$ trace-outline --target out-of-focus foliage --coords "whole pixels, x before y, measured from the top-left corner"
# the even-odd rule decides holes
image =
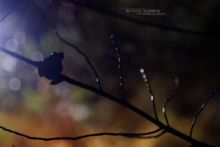
[[[217,51],[219,44],[218,38],[212,37],[197,36],[178,33],[135,24],[103,15],[87,9],[79,7],[69,3],[60,3],[50,0],[34,0],[8,1],[0,0],[0,18],[4,16],[12,7],[16,6],[9,16],[0,24],[0,45],[39,62],[55,51],[62,51],[65,55],[63,72],[69,76],[95,86],[95,77],[85,60],[72,48],[61,42],[57,37],[51,25],[52,23],[57,26],[58,30],[63,37],[79,46],[91,58],[100,74],[105,90],[115,95],[119,95],[119,75],[115,53],[109,37],[111,33],[115,34],[119,41],[125,75],[125,86],[129,101],[153,115],[149,98],[146,98],[147,92],[138,70],[139,67],[144,67],[148,72],[156,98],[160,118],[164,119],[161,110],[161,104],[164,98],[170,95],[175,87],[174,78],[177,74],[180,78],[180,88],[175,100],[168,105],[168,115],[171,125],[185,133],[189,133],[190,124],[193,116],[201,103],[211,90],[219,85],[219,55]],[[155,126],[122,107],[95,94],[65,83],[51,86],[48,80],[39,77],[36,69],[3,53],[0,53],[0,125],[34,136],[48,137],[63,136],[75,136],[90,133],[106,131],[113,132],[121,131],[130,132],[141,132],[152,130]],[[219,32],[219,19],[216,15],[220,10],[219,0],[205,1],[189,1],[185,0],[177,1],[172,0],[166,1],[131,1],[126,0],[104,1],[100,2],[95,0],[86,2],[145,21],[157,22],[161,24],[209,32]],[[49,142],[33,141],[0,131],[0,147],[7,147],[13,144],[17,147],[70,147],[74,146],[97,147],[109,146],[122,147],[149,146],[162,147],[177,146],[187,146],[185,142],[167,133],[158,139],[146,140],[129,139],[118,137],[98,137],[74,142],[66,141],[57,141]],[[200,117],[194,133],[195,138],[214,145],[219,146],[220,127],[218,123],[220,119],[218,114],[219,110],[219,97],[215,97],[209,104]],[[167,15],[157,16],[127,14],[125,8],[161,9]]]

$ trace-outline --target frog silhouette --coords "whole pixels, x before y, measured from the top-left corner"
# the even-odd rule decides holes
[[[37,62],[39,75],[42,77],[44,77],[52,81],[51,82],[50,84],[53,85],[57,84],[63,81],[63,79],[61,77],[61,72],[63,68],[62,63],[64,56],[63,52],[57,53],[58,52],[53,52],[50,56],[46,58],[42,61]]]

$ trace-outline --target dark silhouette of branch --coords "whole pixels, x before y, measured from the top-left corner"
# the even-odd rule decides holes
[[[140,72],[145,83],[148,91],[150,95],[150,99],[152,103],[153,107],[154,115],[157,120],[158,118],[157,112],[156,108],[155,97],[153,92],[151,86],[149,79],[149,77],[147,77],[147,75],[144,69],[142,68],[140,68]]]
[[[33,66],[37,67],[37,62],[33,61],[30,59],[21,55],[14,52],[10,50],[0,46],[0,51],[5,53],[15,58],[20,60]]]
[[[0,23],[4,21],[12,12],[15,8],[16,6],[16,2],[12,7],[12,8],[8,10],[6,14],[0,19]]]
[[[172,134],[192,144],[194,144],[202,146],[211,146],[211,145],[198,141],[194,139],[189,136],[186,135],[171,127],[167,126],[161,122],[157,119],[154,118],[147,113],[146,113],[130,103],[108,93],[104,91],[98,89],[94,87],[88,85],[79,81],[72,79],[64,75],[62,75],[63,80],[69,83],[77,86],[87,90],[91,91],[104,97],[111,100],[116,102],[139,115],[149,121],[153,123],[159,127],[159,128],[163,129]]]
[[[192,30],[180,28],[172,26],[164,25],[165,24],[160,24],[152,22],[141,20],[119,13],[108,10],[106,10],[106,8],[97,7],[97,6],[90,4],[84,1],[76,0],[59,0],[60,2],[71,3],[78,6],[92,10],[104,15],[106,15],[110,17],[119,18],[117,19],[125,20],[129,22],[144,26],[147,26],[163,30],[168,31],[179,33],[194,35],[201,36],[219,37],[220,35],[220,33],[218,32],[205,32]]]
[[[60,74],[56,76],[58,76],[62,81],[66,81],[67,83],[80,87],[84,89],[95,93],[106,98],[115,102],[116,102],[122,106],[127,108],[129,110],[137,114],[143,118],[151,122],[156,125],[161,129],[165,130],[165,131],[170,133],[190,143],[191,144],[201,146],[208,146],[206,147],[212,146],[194,139],[190,136],[186,135],[179,131],[171,127],[164,124],[160,121],[157,119],[156,119],[147,113],[146,113],[127,101],[121,100],[121,99],[106,92],[102,90],[97,88],[81,82],[71,78],[65,75],[61,74]],[[0,51],[1,51],[20,60],[21,60],[38,68],[38,62],[33,61],[27,58],[17,54],[2,47],[0,47]]]
[[[138,138],[148,139],[157,138],[165,134],[167,132],[165,131],[161,131],[159,134],[147,136],[146,137],[144,136],[138,136]]]
[[[168,109],[166,108],[168,103],[176,96],[179,85],[179,80],[176,76],[174,83],[175,81],[175,88],[173,92],[170,96],[165,99],[162,107],[162,111],[164,115],[166,123],[168,126],[170,125],[168,119],[166,110]]]
[[[163,134],[165,133],[161,133],[166,131],[159,132],[162,130],[160,129],[156,129],[156,130],[144,133],[131,133],[123,132],[115,133],[109,132],[95,133],[89,134],[73,137],[50,137],[52,138],[44,137],[37,137],[26,135],[28,134],[21,133],[17,131],[12,130],[2,126],[0,126],[0,130],[1,129],[9,133],[11,133],[19,136],[22,137],[33,140],[46,141],[64,140],[76,141],[77,140],[93,137],[102,136],[118,136],[130,138],[144,139],[148,138],[148,139],[152,138],[156,138],[162,135]],[[160,132],[159,134],[153,135],[153,134],[157,133]]]
[[[118,64],[119,73],[120,85],[119,83],[120,87],[120,91],[121,95],[124,100],[127,100],[125,92],[124,81],[124,74],[122,70],[121,59],[120,52],[115,39],[114,35],[110,35],[110,36],[112,43],[114,46],[115,51],[117,56]]]
[[[103,90],[102,89],[101,79],[96,69],[91,60],[86,53],[81,50],[77,45],[67,40],[63,37],[62,36],[59,32],[59,31],[56,26],[54,22],[49,18],[47,14],[43,11],[42,10],[33,0],[32,3],[43,15],[47,17],[48,20],[50,25],[54,30],[56,35],[60,41],[74,49],[74,50],[84,57],[88,64],[91,69],[95,75],[96,77],[96,81],[98,85],[99,89]]]
[[[219,90],[220,89],[215,89],[204,101],[198,111],[194,116],[191,126],[189,135],[190,135],[191,138],[192,136],[192,134],[196,123],[198,119],[198,118],[202,112],[202,110],[203,112],[205,108],[209,101],[217,94],[218,94]]]
[[[67,45],[71,47],[77,51],[78,53],[84,57],[94,73],[96,77],[96,81],[98,85],[99,89],[102,89],[101,80],[99,75],[95,67],[91,61],[86,53],[84,52],[78,47],[74,44],[68,41],[62,37],[56,27],[57,26],[53,26],[53,27],[58,38],[60,40]]]
[[[169,126],[164,124],[160,121],[158,119],[156,111],[156,106],[154,100],[154,96],[151,89],[150,91],[151,95],[151,100],[153,104],[156,119],[138,108],[132,104],[108,93],[102,90],[99,78],[98,81],[99,88],[94,87],[81,82],[71,78],[58,72],[53,73],[49,72],[53,76],[58,77],[61,81],[65,81],[71,84],[93,92],[113,101],[114,101],[132,111],[142,117],[151,122],[160,128],[156,130],[151,132],[145,133],[147,135],[152,135],[150,136],[142,136],[143,134],[135,133],[111,133],[107,132],[94,134],[90,134],[76,137],[67,137],[66,140],[75,140],[95,136],[111,135],[112,136],[120,136],[138,138],[153,138],[158,137],[162,135],[167,132],[168,132],[186,141],[195,146],[211,146],[211,145],[204,143],[192,138],[192,134],[195,123],[198,117],[203,110],[205,106],[211,98],[209,98],[205,101],[201,107],[200,111],[195,115],[190,132],[190,136],[186,135],[179,131]],[[104,14],[122,19],[129,21],[134,22],[138,24],[145,25],[171,31],[180,32],[190,34],[206,36],[219,36],[219,32],[214,34],[212,33],[201,32],[186,30],[173,27],[165,26],[158,24],[151,23],[147,22],[142,22],[138,20],[129,17],[125,15],[118,14],[113,12],[110,12],[104,9],[100,9],[79,1],[74,1],[74,4],[78,3],[78,5],[92,9]],[[27,63],[36,67],[40,72],[39,62],[36,62],[2,47],[0,47],[0,51],[1,51]],[[64,137],[47,138],[35,137],[30,136],[11,130],[6,128],[0,125],[0,129],[1,129],[7,132],[15,134],[29,139],[36,140],[50,141],[51,140],[60,140],[66,138]],[[67,41],[60,36],[58,32],[56,32],[57,35],[60,40],[77,50],[80,54],[84,56],[91,67],[97,76],[98,75],[94,67],[86,54],[73,44]],[[149,82],[144,71],[140,70],[145,81],[145,82]],[[154,133],[159,132],[159,130],[164,130],[158,134],[154,135]],[[132,137],[135,134],[139,134],[139,136]],[[4,20],[11,12],[2,19]],[[46,78],[51,79],[43,74]],[[42,63],[43,67],[45,59]]]

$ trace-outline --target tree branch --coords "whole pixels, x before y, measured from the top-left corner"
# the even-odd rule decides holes
[[[26,135],[28,134],[21,133],[17,131],[12,130],[2,126],[0,126],[0,130],[1,129],[6,132],[17,135],[18,136],[26,138],[31,140],[48,141],[63,140],[67,140],[74,141],[83,139],[88,138],[100,136],[118,136],[130,138],[145,139],[156,138],[162,135],[166,131],[159,132],[162,130],[160,129],[156,129],[156,130],[144,133],[135,133],[121,132],[115,133],[109,132],[95,133],[89,134],[73,137],[50,137],[52,138],[44,137],[37,137]],[[157,133],[160,132],[159,134],[153,135],[153,134]]]
[[[168,103],[176,96],[178,88],[179,88],[179,80],[176,76],[175,81],[175,88],[173,92],[170,96],[165,99],[162,107],[162,111],[164,115],[166,123],[168,126],[170,125],[169,122],[167,115],[167,111],[166,113],[167,108],[166,108]]]
[[[120,52],[115,39],[114,35],[110,35],[111,40],[113,45],[114,45],[114,47],[117,57],[118,63],[119,75],[120,83],[119,83],[121,95],[124,100],[127,100],[125,92],[124,81],[124,74],[122,70],[121,59]]]
[[[144,137],[146,136],[139,136],[139,138],[148,139],[158,138],[159,137],[165,134],[167,132],[164,130],[159,133],[159,134],[148,136]]]
[[[90,4],[89,4],[86,2],[78,0],[60,0],[60,2],[71,3],[78,6],[88,9],[92,10],[101,14],[116,18],[123,20],[140,25],[145,26],[146,26],[162,30],[167,31],[192,35],[203,36],[215,37],[219,37],[220,35],[220,33],[218,32],[205,32],[192,30],[180,28],[172,26],[165,25],[152,22],[146,21],[141,20],[133,18],[129,16],[115,12],[107,10],[104,8],[98,7],[94,5]]]
[[[140,72],[145,83],[148,91],[150,95],[150,99],[152,103],[153,107],[154,115],[157,120],[158,120],[157,109],[156,108],[155,97],[152,89],[151,86],[149,79],[147,76],[147,75],[144,69],[142,68],[140,68]]]
[[[192,132],[198,117],[208,102],[214,95],[212,95],[205,100],[199,111],[195,116],[193,120],[191,129],[190,130],[190,136],[188,136],[171,127],[164,124],[156,118],[156,119],[151,116],[130,103],[122,100],[117,97],[110,94],[102,90],[99,77],[94,67],[85,53],[81,52],[77,47],[64,39],[60,35],[60,39],[76,49],[80,54],[84,56],[98,78],[98,82],[99,88],[96,88],[76,80],[69,77],[65,75],[59,75],[61,79],[71,84],[93,92],[118,103],[123,106],[149,121],[158,126],[163,131],[159,134],[150,136],[143,136],[143,133],[139,134],[140,133],[112,133],[106,132],[94,134],[89,134],[81,136],[75,137],[67,137],[66,140],[75,140],[95,136],[104,136],[102,135],[119,136],[130,137],[138,134],[139,138],[143,137],[148,138],[152,138],[163,135],[166,131],[194,145],[199,146],[211,146],[211,145],[201,142],[192,138]],[[219,36],[219,33],[212,33],[200,32],[182,29],[162,25],[153,23],[145,22],[131,18],[127,16],[108,11],[104,9],[98,8],[95,7],[82,2],[73,0],[73,3],[96,11],[101,13],[107,15],[139,24],[153,27],[170,31],[178,32],[195,35],[206,36]],[[58,140],[65,139],[65,137],[46,138],[36,137],[29,136],[6,128],[0,125],[0,129],[1,129],[7,132],[12,133],[29,139],[36,140],[45,140],[43,141]],[[25,62],[38,68],[38,63],[27,58],[2,47],[0,47],[0,51],[4,52],[16,58]],[[12,8],[0,21],[1,22],[9,15],[14,8]],[[150,132],[144,134],[148,134],[146,135],[152,134],[159,131],[157,130]]]
[[[71,42],[67,40],[63,37],[62,36],[59,32],[55,24],[45,13],[33,0],[32,2],[36,7],[42,14],[47,17],[50,25],[54,30],[56,35],[60,41],[69,46],[72,48],[82,56],[84,57],[87,62],[89,66],[93,72],[96,78],[96,83],[97,81],[98,88],[102,90],[101,78],[100,77],[95,67],[90,59],[86,53],[81,50],[78,46]]]
[[[124,107],[125,107],[129,110],[135,113],[149,121],[156,125],[160,128],[182,139],[192,144],[205,147],[211,147],[211,145],[201,142],[192,138],[193,137],[188,136],[169,126],[167,126],[157,119],[154,118],[147,113],[146,113],[138,108],[132,104],[108,93],[102,90],[100,90],[96,88],[81,82],[68,77],[64,75],[60,75],[62,79],[68,83],[69,83],[76,86],[80,87],[84,89],[95,93],[106,98],[115,102],[116,102]]]
[[[9,9],[5,15],[0,19],[0,23],[4,21],[12,12],[15,8],[16,6],[16,4],[14,4],[11,9]]]
[[[133,112],[137,114],[143,118],[151,122],[159,127],[159,128],[164,130],[186,141],[194,145],[203,146],[208,146],[206,147],[212,146],[194,139],[190,136],[186,135],[179,131],[169,126],[167,126],[157,119],[156,119],[147,113],[146,113],[135,106],[127,101],[121,100],[121,99],[106,92],[100,89],[97,89],[97,88],[81,82],[71,78],[65,75],[59,74],[61,75],[56,75],[60,77],[59,78],[68,83],[79,87],[84,89],[95,93],[108,99],[118,103],[119,104],[124,107]],[[15,53],[11,54],[13,52],[11,51],[6,52],[7,49],[0,47],[0,51],[2,51],[8,54],[9,55],[14,57],[25,62],[29,60],[33,62],[26,62],[29,64],[36,63],[32,65],[38,68],[37,65],[37,62],[31,60],[25,57],[20,58],[21,55],[19,55]],[[26,60],[23,60],[24,59]]]
[[[100,77],[95,67],[85,52],[84,52],[78,47],[74,44],[68,41],[62,37],[56,27],[57,26],[53,26],[53,27],[58,38],[60,40],[67,45],[73,48],[74,49],[81,55],[85,58],[90,67],[94,73],[96,77],[96,81],[98,85],[99,89],[103,90],[102,89],[102,86]]]
[[[197,111],[193,119],[191,126],[189,135],[190,135],[191,138],[192,136],[192,134],[196,123],[198,119],[198,118],[202,112],[202,110],[203,112],[205,108],[209,101],[217,94],[218,94],[219,90],[220,89],[215,89],[204,101],[198,111],[198,113]]]

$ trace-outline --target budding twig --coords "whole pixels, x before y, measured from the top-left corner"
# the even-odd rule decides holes
[[[151,86],[149,79],[147,76],[147,75],[144,69],[142,68],[140,68],[140,72],[142,75],[142,77],[146,85],[148,91],[150,95],[150,99],[152,103],[153,107],[154,115],[157,120],[158,118],[157,112],[156,108],[155,97],[153,92]]]
[[[114,35],[110,35],[110,36],[112,43],[114,46],[115,51],[117,56],[118,64],[119,73],[120,85],[119,83],[120,87],[120,91],[121,95],[124,100],[127,100],[125,92],[124,81],[124,76],[121,63],[121,59],[120,52],[115,39]]]
[[[175,89],[171,95],[165,99],[162,107],[162,111],[164,115],[166,123],[168,126],[170,125],[168,119],[166,110],[168,109],[166,108],[168,103],[176,96],[179,85],[179,80],[176,76],[174,83],[175,81]]]
[[[117,103],[131,111],[137,114],[143,118],[151,122],[156,125],[161,129],[165,130],[165,131],[170,133],[192,144],[200,146],[208,146],[206,147],[212,146],[194,139],[190,136],[188,136],[173,128],[162,123],[162,122],[141,110],[137,107],[130,103],[108,93],[102,90],[98,89],[97,88],[73,79],[61,74],[58,74],[60,75],[56,75],[63,81],[65,81],[72,85],[74,85],[87,90],[93,92],[102,96]],[[7,53],[7,54],[34,66],[37,67],[37,66],[34,61],[31,60],[26,58],[27,57],[22,57],[22,56],[12,52],[12,51],[6,52],[3,50],[8,50],[0,46],[0,51]],[[30,61],[32,62],[29,62]]]
[[[53,27],[55,31],[58,38],[63,42],[74,49],[81,55],[85,58],[88,64],[94,73],[96,77],[96,81],[100,90],[102,90],[102,86],[100,77],[95,67],[85,52],[84,52],[78,47],[74,44],[68,41],[62,37],[56,27],[55,25],[54,27]]]
[[[192,136],[192,134],[196,123],[198,119],[198,118],[202,112],[202,110],[203,112],[205,108],[209,101],[217,94],[218,94],[219,90],[220,89],[217,89],[213,90],[213,91],[204,101],[198,111],[199,112],[195,112],[197,113],[195,114],[191,124],[190,133],[189,134],[191,138]]]

